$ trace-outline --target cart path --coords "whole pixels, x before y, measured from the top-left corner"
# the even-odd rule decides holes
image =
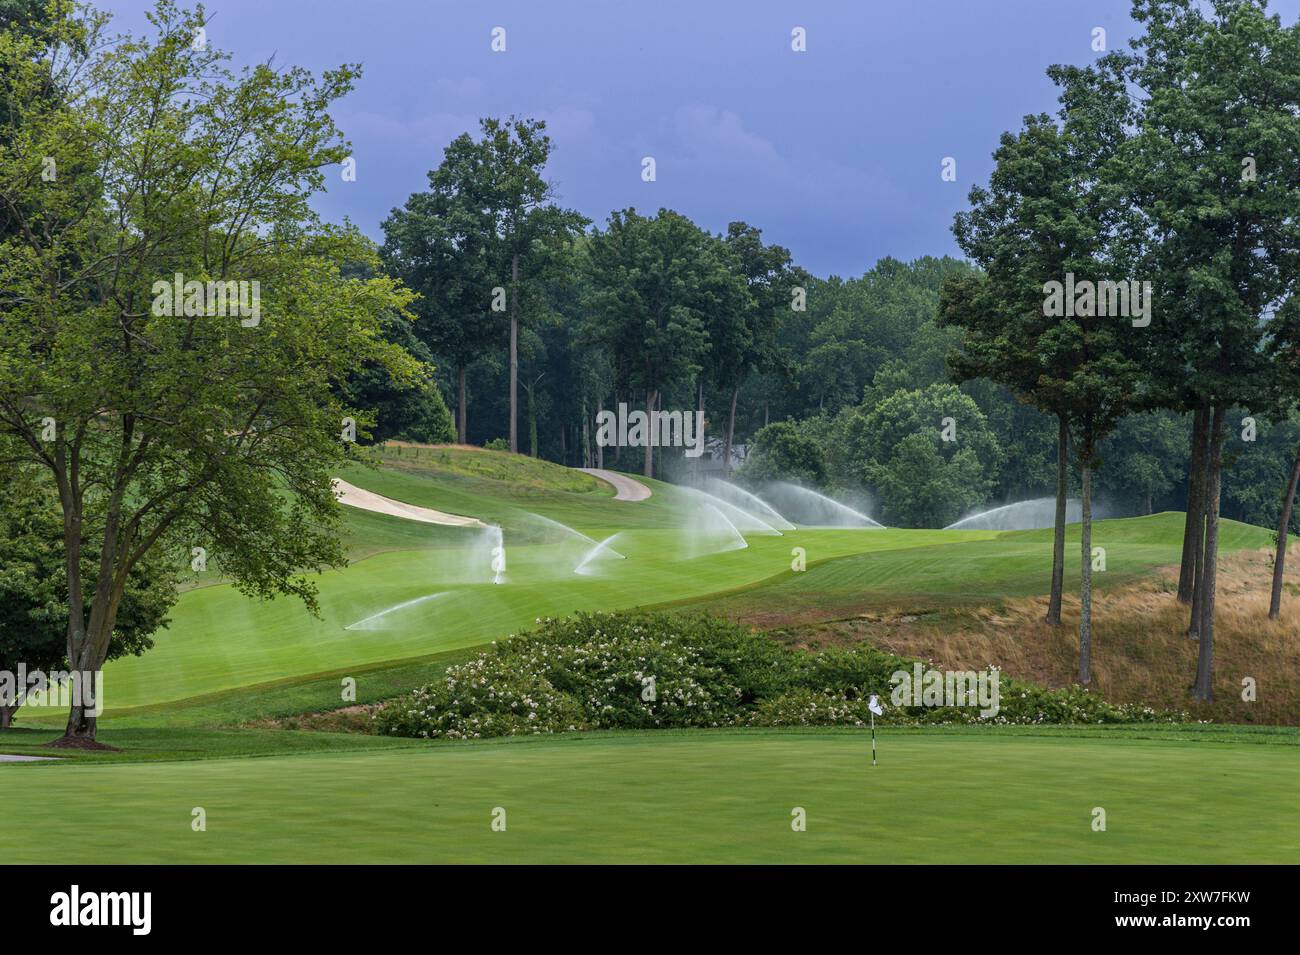
[[[642,501],[651,497],[651,489],[645,485],[625,475],[605,469],[591,468],[578,468],[574,469],[591,475],[608,483],[616,489],[615,500],[624,501]]]

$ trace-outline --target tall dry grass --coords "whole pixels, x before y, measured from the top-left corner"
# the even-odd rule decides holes
[[[1114,703],[1137,702],[1164,709],[1185,710],[1194,718],[1223,722],[1300,725],[1300,544],[1291,545],[1280,620],[1267,619],[1272,571],[1272,550],[1245,551],[1220,560],[1216,612],[1214,702],[1195,704],[1188,691],[1194,679],[1199,643],[1186,636],[1189,609],[1176,598],[1177,567],[1163,568],[1142,580],[1094,596],[1093,689]],[[1076,593],[1064,596],[1061,627],[1045,624],[1047,597],[1009,600],[997,607],[962,609],[918,617],[877,613],[788,632],[787,641],[813,647],[864,640],[899,654],[926,659],[943,668],[970,669],[995,664],[1007,673],[1057,688],[1077,679],[1079,601]],[[1255,680],[1256,701],[1243,701],[1243,679]]]

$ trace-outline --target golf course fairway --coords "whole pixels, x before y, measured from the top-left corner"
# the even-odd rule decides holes
[[[502,583],[491,583],[491,539],[485,530],[436,526],[348,509],[346,529],[355,557],[351,566],[319,573],[320,617],[313,617],[296,600],[252,601],[227,584],[203,586],[184,593],[150,653],[109,663],[105,669],[106,709],[115,711],[263,683],[418,657],[479,645],[529,627],[540,617],[671,604],[739,590],[741,600],[774,600],[785,606],[824,603],[838,595],[929,607],[1037,594],[1045,586],[1042,568],[1051,562],[1051,530],[1016,532],[801,527],[784,533],[746,533],[737,545],[725,531],[701,527],[699,504],[672,485],[647,480],[656,493],[646,502],[619,502],[603,491],[536,490],[492,481],[452,481],[386,468],[374,471],[359,468],[347,474],[350,482],[398,501],[478,517],[499,528],[506,559]],[[1108,547],[1108,580],[1116,581],[1178,559],[1182,516],[1167,514],[1096,523],[1093,544]],[[1220,543],[1225,552],[1268,544],[1268,531],[1225,520]],[[577,572],[601,541],[621,558],[604,553]],[[1077,574],[1077,547],[1067,548],[1067,573]],[[805,555],[807,571],[791,570],[797,548]],[[763,582],[762,594],[748,591]]]

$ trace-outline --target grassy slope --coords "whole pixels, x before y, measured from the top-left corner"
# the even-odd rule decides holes
[[[531,624],[538,616],[670,602],[745,586],[788,572],[792,546],[804,546],[812,563],[869,549],[886,550],[954,540],[953,532],[917,531],[808,530],[777,537],[751,536],[748,549],[692,557],[698,543],[677,491],[654,481],[655,497],[640,503],[615,502],[604,490],[575,492],[529,483],[507,483],[464,474],[429,476],[429,461],[375,471],[357,468],[342,476],[398,500],[481,517],[503,526],[509,561],[507,586],[467,582],[475,572],[481,581],[489,559],[481,530],[423,525],[379,515],[349,514],[351,550],[374,554],[347,568],[320,574],[321,619],[312,619],[299,604],[286,600],[256,604],[226,585],[207,586],[185,593],[172,615],[172,627],[158,635],[156,648],[143,657],[114,662],[106,670],[106,696],[110,710],[196,696],[247,685],[421,657],[482,643]],[[572,571],[591,545],[547,522],[565,523],[598,540],[619,531],[616,547],[629,558],[606,565],[596,576],[577,576]],[[446,595],[384,617],[376,629],[348,630],[344,628],[401,603],[443,591]],[[992,536],[987,532],[961,532],[957,540]]]
[[[1261,811],[1290,804],[1300,780],[1300,763],[1292,746],[1178,742],[1129,734],[891,733],[882,740],[880,765],[872,769],[863,732],[743,731],[608,735],[416,746],[394,751],[137,765],[12,766],[0,836],[0,850],[9,863],[53,862],[50,846],[76,846],[85,857],[114,862],[1040,862],[1286,862],[1300,853],[1300,822],[1293,813]],[[508,811],[508,831],[492,832],[488,824],[497,805]],[[1097,805],[1107,810],[1107,832],[1091,831],[1091,812]],[[191,832],[191,809],[206,809],[207,832]],[[791,809],[807,811],[807,832],[790,830]]]
[[[821,564],[802,574],[788,574],[737,593],[691,601],[690,605],[760,625],[830,619],[861,613],[865,608],[887,606],[906,611],[926,611],[957,605],[996,603],[1004,599],[1046,593],[1050,577],[1052,534],[1051,529],[1000,533],[983,540],[950,543],[939,552],[930,546],[884,552],[870,551]],[[1094,574],[1094,586],[1103,590],[1124,583],[1152,568],[1179,560],[1181,550],[1182,514],[1165,513],[1148,517],[1102,521],[1094,525],[1093,545],[1106,548],[1107,572]],[[1271,535],[1264,529],[1224,520],[1220,547],[1224,553],[1267,545]],[[1079,561],[1079,526],[1067,526],[1066,589],[1077,589]]]
[[[653,481],[655,496],[643,503],[616,502],[603,484],[577,491],[559,489],[571,471],[499,452],[506,473],[529,468],[517,483],[481,476],[487,465],[441,469],[435,459],[406,459],[377,471],[355,468],[344,477],[401,501],[482,517],[503,527],[509,560],[507,585],[466,582],[489,562],[482,530],[416,524],[383,515],[349,513],[350,549],[373,556],[319,577],[322,618],[314,619],[292,600],[253,603],[225,584],[186,592],[152,652],[108,665],[105,680],[109,711],[282,680],[363,668],[478,645],[528,626],[539,616],[635,606],[693,604],[765,625],[768,612],[787,622],[793,612],[822,619],[859,612],[864,604],[929,608],[1042,593],[1050,560],[1050,532],[800,530],[777,536],[750,536],[748,549],[695,556],[692,520],[675,488]],[[1100,585],[1120,581],[1177,557],[1181,525],[1177,515],[1098,523],[1094,541],[1108,550],[1108,574],[1098,576]],[[591,545],[547,522],[560,521],[597,540],[618,532],[614,545],[629,559],[603,564],[593,577],[572,573]],[[1266,530],[1225,523],[1223,550],[1266,543]],[[386,609],[436,593],[443,596],[387,615],[362,631],[345,629]],[[790,571],[791,549],[805,547],[810,567],[804,574]],[[1076,547],[1068,552],[1071,574],[1077,566]],[[463,452],[442,451],[455,461]]]

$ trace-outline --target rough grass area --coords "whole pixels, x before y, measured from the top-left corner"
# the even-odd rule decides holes
[[[556,490],[574,493],[588,493],[598,496],[611,496],[614,492],[607,484],[592,476],[543,459],[467,445],[430,445],[394,441],[372,447],[371,451],[378,460],[391,467],[422,472],[433,477],[457,477],[503,482],[519,487]]]
[[[1151,575],[1099,592],[1094,602],[1093,688],[1112,703],[1145,703],[1155,708],[1187,710],[1193,718],[1238,723],[1300,725],[1300,544],[1292,544],[1281,620],[1267,620],[1273,553],[1266,549],[1243,551],[1220,560],[1216,606],[1215,701],[1210,705],[1194,703],[1188,694],[1200,645],[1186,636],[1188,608],[1176,600],[1177,567],[1166,567]],[[1044,624],[1047,601],[1044,597],[1009,599],[991,607],[954,608],[939,613],[867,612],[855,618],[783,630],[777,636],[787,644],[815,648],[866,643],[898,654],[932,660],[939,666],[962,669],[998,664],[1007,674],[1055,688],[1073,682],[1077,675],[1079,602],[1076,593],[1064,596],[1062,627]],[[1246,677],[1256,682],[1256,701],[1241,699]]]

